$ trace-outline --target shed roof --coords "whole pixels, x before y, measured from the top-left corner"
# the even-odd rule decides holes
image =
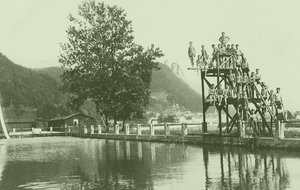
[[[5,123],[35,123],[35,120],[30,118],[25,119],[27,118],[23,119],[5,119]]]
[[[65,120],[77,115],[82,115],[86,117],[88,117],[92,119],[95,119],[93,117],[82,113],[76,113],[69,115],[65,116],[61,116],[50,119],[50,121],[52,121]]]

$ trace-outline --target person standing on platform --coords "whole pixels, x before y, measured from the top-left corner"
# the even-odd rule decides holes
[[[213,50],[211,63],[213,66],[215,60],[216,63],[217,61],[217,56],[219,52],[218,49],[214,43],[212,46]]]
[[[210,89],[209,90],[208,95],[209,93],[209,101],[211,105],[212,103],[215,104],[216,96],[216,91],[215,86],[216,85],[212,84]]]
[[[230,50],[231,54],[235,55],[236,53],[235,45],[233,44],[231,44],[231,49]]]
[[[274,113],[275,99],[275,95],[273,90],[270,90],[270,93],[268,98],[269,104],[273,113]]]
[[[254,91],[256,77],[255,79],[255,73],[253,72],[251,72],[251,74],[249,78],[249,96],[252,98],[254,98]]]
[[[264,101],[266,101],[268,98],[268,92],[266,86],[264,85],[261,90],[261,95]]]
[[[247,120],[248,116],[247,114],[248,108],[248,103],[249,105],[248,99],[246,93],[242,93],[244,94],[237,96],[241,98],[238,99],[241,113],[240,118],[241,116],[242,120],[247,121],[248,119]]]
[[[224,91],[220,85],[219,84],[217,91],[217,95],[218,105],[220,106],[221,105],[224,94]]]
[[[232,57],[231,57],[230,61],[231,65],[231,69],[236,69],[236,65],[235,58],[236,52],[234,44],[231,44],[230,53]]]
[[[280,88],[278,88],[280,87],[276,88],[275,100],[275,104],[278,109],[281,109],[283,105],[282,97],[280,92]]]
[[[226,36],[225,32],[222,32],[222,35],[219,39],[219,40],[221,44],[226,46],[227,42],[231,39],[227,36]]]
[[[201,54],[200,58],[202,59],[202,62],[206,63],[209,57],[205,49],[205,47],[203,44],[201,47]]]
[[[208,67],[208,63],[207,62],[203,62],[201,57],[199,54],[197,57],[197,61],[196,61],[198,69],[199,68],[201,69],[199,70],[204,70],[204,75],[206,78]]]
[[[229,80],[229,82],[232,87],[235,87],[235,83],[236,79],[235,74],[231,71],[233,70],[229,70],[229,76],[228,74]]]
[[[231,48],[230,44],[227,44],[226,49],[227,54],[230,54],[231,52]]]
[[[243,73],[242,88],[243,92],[247,93],[245,92],[247,92],[247,87],[249,80],[249,78],[248,73]]]
[[[222,51],[222,44],[218,44],[217,49],[218,49],[218,53],[221,53]]]
[[[225,105],[227,105],[228,96],[229,98],[231,96],[230,89],[229,87],[225,87],[224,91],[223,92],[223,97]]]
[[[255,82],[256,80],[257,84],[260,84],[261,78],[261,74],[259,73],[259,69],[256,69],[255,78]]]
[[[250,112],[249,118],[249,122],[250,128],[254,129],[253,130],[253,134],[254,136],[259,135],[258,125],[257,124],[258,118],[256,114],[254,109],[253,108]]]
[[[241,69],[242,67],[242,72],[245,73],[249,72],[249,65],[246,58],[244,58],[242,62]]]
[[[243,54],[241,50],[240,49],[238,44],[236,44],[236,66],[239,70],[241,67],[243,56]]]
[[[194,67],[194,58],[196,54],[196,52],[192,42],[190,40],[188,50],[188,55],[190,59],[192,67]]]
[[[196,66],[200,68],[201,70],[202,62],[200,54],[199,56],[198,54],[196,62]]]
[[[222,54],[226,54],[227,50],[226,52],[226,46],[223,44],[221,44],[221,52]]]
[[[242,91],[242,82],[243,78],[240,73],[241,72],[237,72],[236,79],[236,83],[237,93],[241,93]]]

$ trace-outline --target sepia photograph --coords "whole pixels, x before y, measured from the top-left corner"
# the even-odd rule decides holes
[[[300,190],[300,109],[300,74],[300,0],[262,0],[104,0],[0,0],[0,190],[234,190]]]

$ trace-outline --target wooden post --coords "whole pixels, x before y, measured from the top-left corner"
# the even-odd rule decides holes
[[[217,57],[217,84],[220,85],[222,85],[218,83],[220,83],[220,58],[218,54]],[[221,137],[222,133],[222,120],[221,113],[221,109],[218,109],[219,126],[219,134]],[[218,86],[215,87],[218,88]]]
[[[170,131],[169,124],[165,123],[164,126],[165,136],[166,136],[170,135]]]
[[[281,122],[280,133],[280,139],[284,139],[285,138],[284,135],[285,127],[285,123]]]
[[[240,132],[241,134],[240,133],[240,138],[245,138],[245,123],[241,121],[241,127]]]
[[[141,131],[141,124],[138,124],[137,127],[137,134],[138,136],[142,134]]]
[[[182,136],[184,136],[188,135],[187,127],[187,123],[183,123],[181,124],[182,130]]]
[[[90,126],[91,130],[91,134],[94,134],[94,125],[92,125]]]
[[[150,124],[150,136],[151,136],[155,135],[154,126],[153,124]]]
[[[50,127],[50,133],[53,133],[53,127]]]
[[[88,125],[84,125],[84,134],[87,134],[88,133],[87,126]]]
[[[115,135],[119,135],[119,125],[117,125],[119,124],[115,125],[115,132],[114,130],[115,134]]]
[[[276,124],[275,131],[276,129],[275,133],[276,139],[284,139],[285,124],[286,123],[281,122],[283,121],[276,120]]]
[[[34,128],[32,126],[32,134],[34,134]]]
[[[229,110],[229,106],[227,101],[226,108],[226,113],[227,111],[226,116],[226,128],[228,128],[229,122],[229,115],[228,117]],[[227,100],[228,102],[228,99]]]
[[[219,125],[218,123],[219,127],[219,135],[222,136],[222,118],[221,111],[223,110],[219,109],[218,110],[218,111]]]
[[[129,128],[130,128],[129,124],[126,124],[125,127],[125,135],[129,135]]]
[[[204,79],[205,75],[204,77],[205,74],[203,70],[201,70],[201,76],[202,92],[202,103],[203,107],[202,105],[203,116],[202,131],[203,133],[207,133],[207,129],[206,114],[206,107],[205,98],[204,83]]]
[[[101,125],[98,125],[98,134],[102,134],[102,130]]]
[[[280,122],[277,118],[275,121],[275,137],[278,141],[280,134],[279,135],[280,132]]]
[[[238,122],[238,134],[239,138],[245,138],[245,126],[244,122],[243,122],[240,120],[236,121]]]

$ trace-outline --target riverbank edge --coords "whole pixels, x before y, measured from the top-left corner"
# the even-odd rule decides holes
[[[142,135],[130,134],[132,135],[118,134],[119,135],[106,133],[100,134],[75,134],[55,133],[41,134],[12,135],[11,138],[23,138],[42,137],[46,137],[69,136],[81,138],[105,139],[112,140],[135,141],[157,142],[166,143],[181,143],[199,145],[209,145],[228,146],[243,147],[252,148],[283,149],[290,150],[288,149],[296,150],[300,150],[300,139],[281,139],[268,137],[250,138],[241,138],[229,136],[221,136],[213,134],[193,135],[184,136],[176,135],[167,135],[169,136],[161,135],[152,135],[154,136],[146,135]]]
[[[222,136],[207,134],[200,135],[194,136],[177,136],[171,135],[173,136],[157,135],[152,136],[146,135],[132,135],[118,134],[120,135],[112,134],[73,134],[69,136],[84,138],[108,139],[111,140],[136,141],[158,142],[167,143],[183,143],[188,144],[209,145],[232,146],[244,147],[257,148],[292,149],[296,149],[300,150],[300,139],[280,139],[264,137],[256,138],[241,138],[229,136]]]

